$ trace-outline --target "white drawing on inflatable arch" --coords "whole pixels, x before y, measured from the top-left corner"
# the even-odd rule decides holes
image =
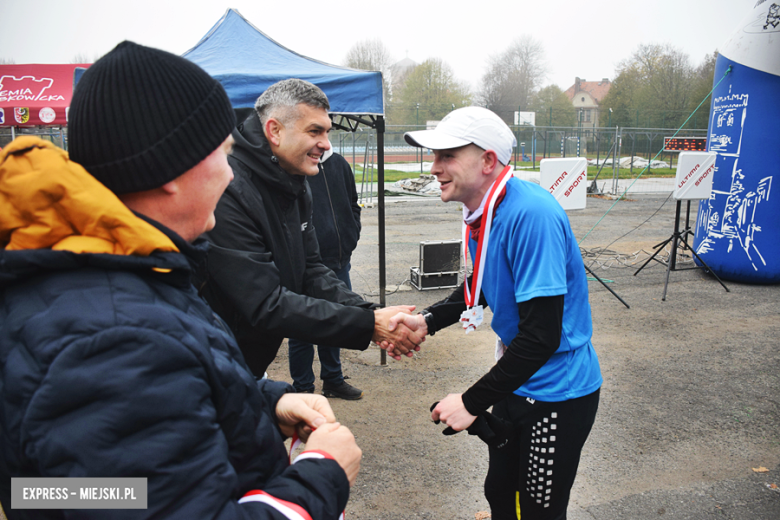
[[[759,269],[758,262],[766,267],[766,262],[756,243],[757,233],[761,232],[761,226],[755,223],[757,210],[760,204],[769,200],[773,176],[763,177],[756,186],[755,190],[751,190],[744,184],[745,176],[738,166],[745,123],[747,115],[748,94],[731,94],[731,87],[727,96],[714,98],[709,150],[718,153],[715,172],[722,168],[731,167],[731,184],[728,191],[713,190],[708,203],[697,223],[697,227],[704,227],[706,237],[698,244],[697,253],[701,255],[713,250],[716,242],[724,239],[728,240],[727,254],[731,254],[737,248],[745,253],[755,271]],[[728,124],[729,120],[740,120],[739,135],[735,144],[732,137],[736,137],[732,131],[731,136],[727,133],[732,125]],[[715,209],[715,200],[726,197],[722,215]]]

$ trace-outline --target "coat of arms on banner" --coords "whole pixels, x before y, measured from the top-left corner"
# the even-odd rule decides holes
[[[14,107],[14,116],[17,123],[23,124],[28,122],[30,117],[29,112],[29,108],[25,107]]]

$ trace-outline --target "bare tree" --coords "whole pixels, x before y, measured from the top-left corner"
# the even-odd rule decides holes
[[[70,63],[75,64],[89,64],[93,63],[99,59],[99,56],[94,58],[90,58],[86,53],[80,52],[71,59]]]
[[[379,71],[383,71],[387,70],[392,60],[390,53],[384,44],[380,39],[370,39],[357,42],[351,47],[347,53],[345,61],[345,65],[349,67],[362,70]]]
[[[391,110],[395,124],[403,123],[408,124],[423,124],[429,120],[439,120],[454,109],[463,107],[471,104],[471,95],[468,86],[456,79],[451,67],[445,62],[438,58],[430,58],[413,69],[409,74],[402,88],[397,97],[398,101],[391,106]]]
[[[498,55],[490,57],[487,71],[483,76],[478,96],[481,105],[492,110],[508,122],[512,122],[514,110],[527,110],[532,95],[539,89],[546,76],[547,71],[544,61],[544,49],[541,43],[530,36],[525,35],[515,39],[504,52]]]
[[[698,110],[694,116],[694,121],[698,127],[698,123],[707,120],[711,103],[707,99],[714,85],[714,75],[715,67],[719,51],[715,50],[713,54],[706,54],[703,61],[694,71],[692,81],[689,109],[692,113],[698,106]]]
[[[653,102],[660,110],[683,111],[688,107],[691,83],[694,71],[688,55],[683,52],[668,45],[641,45],[633,57],[644,72],[647,90],[644,95],[650,98],[645,100],[649,106]]]
[[[16,63],[15,60],[6,58],[0,58],[0,65],[12,65]]]
[[[390,70],[392,59],[390,52],[380,39],[367,39],[355,43],[348,51],[344,62],[345,66],[356,69],[371,71],[380,71],[382,74],[383,90],[385,101],[389,100]]]
[[[608,94],[601,103],[601,107],[614,109],[613,123],[623,126],[639,126],[672,128],[681,125],[689,115],[696,70],[692,67],[688,55],[683,52],[668,45],[641,44],[629,58],[618,65],[616,77]]]

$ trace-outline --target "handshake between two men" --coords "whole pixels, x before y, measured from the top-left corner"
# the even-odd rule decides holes
[[[428,328],[424,317],[421,313],[416,315],[410,314],[415,310],[415,306],[399,305],[375,310],[375,326],[372,340],[384,350],[394,359],[401,360],[402,356],[412,357],[414,352],[420,350],[421,343],[425,341],[425,337],[428,333]]]

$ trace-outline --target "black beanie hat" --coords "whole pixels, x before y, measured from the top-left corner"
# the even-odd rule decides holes
[[[68,117],[69,156],[116,194],[132,193],[157,188],[183,174],[211,154],[228,137],[235,125],[234,112],[223,86],[197,65],[174,54],[124,41],[88,68],[79,81],[72,98]]]

